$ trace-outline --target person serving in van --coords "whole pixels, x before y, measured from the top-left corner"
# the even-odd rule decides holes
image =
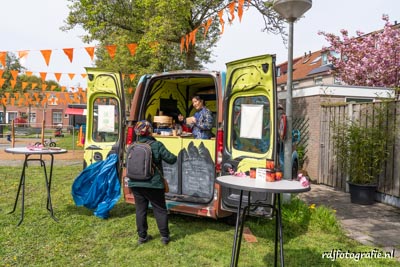
[[[192,97],[192,102],[193,106],[197,111],[194,116],[185,118],[180,113],[178,116],[178,120],[188,125],[192,128],[192,133],[195,139],[209,139],[213,136],[211,130],[213,126],[213,121],[212,112],[204,105],[204,101],[199,94]]]

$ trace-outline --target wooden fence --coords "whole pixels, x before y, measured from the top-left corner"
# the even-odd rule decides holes
[[[336,162],[334,150],[333,136],[334,132],[332,125],[342,122],[348,119],[353,120],[362,121],[371,110],[371,105],[381,105],[382,103],[377,102],[375,103],[352,103],[340,105],[323,106],[321,109],[320,149],[320,155],[318,183],[325,184],[347,192],[347,179],[346,175],[342,173]],[[388,105],[389,121],[387,121],[387,129],[381,129],[384,131],[392,128],[395,132],[394,144],[390,144],[389,151],[389,157],[386,162],[384,170],[378,180],[378,192],[388,196],[400,198],[400,108],[400,101],[393,101]]]

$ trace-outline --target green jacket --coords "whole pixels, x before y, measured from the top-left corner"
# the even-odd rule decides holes
[[[162,170],[162,160],[170,164],[176,163],[177,157],[168,150],[164,145],[164,144],[158,141],[154,138],[149,136],[140,136],[138,140],[140,142],[145,142],[149,140],[153,140],[154,141],[151,145],[153,159],[153,163],[159,168],[154,170],[154,175],[150,180],[146,181],[138,181],[128,180],[128,187],[141,187],[159,189],[164,189],[164,182],[162,177],[160,174],[159,170],[163,171]]]

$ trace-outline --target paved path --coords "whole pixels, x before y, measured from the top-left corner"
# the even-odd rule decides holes
[[[337,217],[349,237],[358,241],[363,244],[377,247],[389,251],[395,250],[395,256],[400,262],[400,209],[392,206],[376,202],[374,205],[360,205],[350,203],[350,194],[340,191],[327,186],[313,184],[310,192],[299,194],[299,197],[309,204],[324,205],[336,210]]]

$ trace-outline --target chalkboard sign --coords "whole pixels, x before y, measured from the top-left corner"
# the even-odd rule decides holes
[[[182,194],[194,197],[202,198],[211,199],[213,195],[214,181],[215,172],[214,169],[214,164],[211,157],[210,153],[203,143],[200,144],[198,148],[194,146],[193,142],[191,142],[186,150],[182,150],[180,155],[182,163]]]
[[[169,164],[163,161],[162,163],[163,169],[164,177],[167,181],[169,186],[169,193],[173,193],[175,194],[179,193],[178,190],[178,160],[177,162],[173,164]]]

